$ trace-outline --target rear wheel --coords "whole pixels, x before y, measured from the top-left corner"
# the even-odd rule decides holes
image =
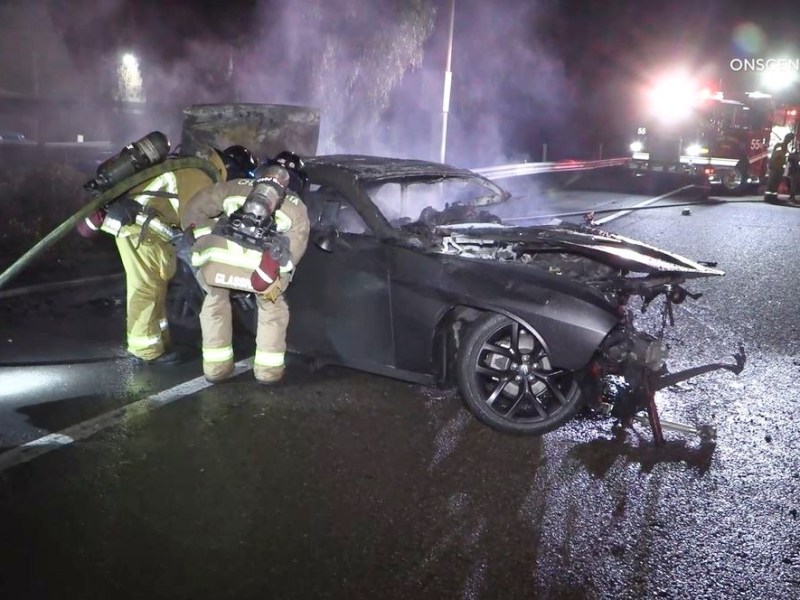
[[[742,173],[737,169],[732,169],[726,171],[721,177],[723,186],[730,191],[738,191],[742,185],[744,179]]]
[[[725,170],[720,172],[720,177],[722,188],[729,193],[739,195],[745,193],[749,185],[747,181],[748,177],[749,164],[746,159],[742,159],[734,168]]]
[[[548,351],[540,338],[517,322],[503,315],[490,314],[475,322],[460,347],[456,365],[459,388],[466,405],[477,418],[494,429],[515,433],[537,435],[553,430],[568,421],[577,411],[581,403],[581,396],[574,372],[558,368],[552,364]]]

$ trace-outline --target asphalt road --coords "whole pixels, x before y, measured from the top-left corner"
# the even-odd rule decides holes
[[[673,370],[727,357],[744,341],[749,361],[741,376],[718,372],[658,394],[664,419],[717,426],[717,445],[704,447],[690,437],[668,432],[666,448],[654,449],[644,426],[620,437],[608,421],[583,418],[539,439],[499,434],[477,423],[451,391],[430,389],[332,367],[314,371],[294,362],[284,385],[267,389],[256,385],[246,364],[253,344],[237,339],[241,374],[224,385],[206,386],[197,359],[176,369],[136,368],[121,356],[122,310],[118,300],[76,301],[71,291],[1,305],[0,387],[0,597],[19,598],[795,598],[800,597],[800,482],[797,374],[800,370],[796,286],[800,273],[797,251],[800,211],[744,198],[695,206],[684,216],[686,198],[671,196],[653,203],[669,207],[627,213],[605,223],[603,227],[696,259],[716,261],[727,276],[689,286],[704,296],[677,307],[675,327],[667,330]],[[557,193],[528,188],[537,215],[631,207],[663,193],[644,195],[570,189]],[[640,318],[653,329],[659,326],[660,316],[652,309]]]

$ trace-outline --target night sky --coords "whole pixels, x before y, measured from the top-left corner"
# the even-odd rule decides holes
[[[731,72],[729,61],[736,57],[800,56],[800,6],[792,2],[745,2],[738,0],[571,2],[551,0],[457,0],[453,66],[453,115],[467,142],[471,128],[493,130],[508,154],[558,139],[567,153],[599,139],[626,138],[624,132],[636,118],[642,88],[660,73],[683,65],[696,76],[732,89],[754,89],[753,77]],[[296,55],[306,42],[309,54],[321,52],[312,39],[314,31],[285,31],[309,22],[302,17],[312,3],[282,0],[244,0],[221,2],[179,0],[46,0],[58,32],[79,68],[94,69],[99,56],[132,47],[143,61],[168,72],[174,65],[189,64],[199,82],[222,86],[213,71],[221,68],[211,60],[198,60],[200,44],[229,44],[271,73],[294,71],[298,77],[288,90],[273,90],[278,101],[305,102],[302,89],[313,75],[304,71],[312,61]],[[421,62],[397,83],[389,112],[402,114],[420,92],[406,89],[423,78],[419,73],[426,71],[429,80],[436,81],[444,67],[449,0],[340,0],[335,3],[316,2],[315,6],[340,13],[315,23],[346,23],[359,30],[342,31],[341,41],[356,58],[363,49],[364,32],[385,26],[405,8],[424,5],[436,8],[436,19],[425,45]],[[378,25],[363,22],[367,9],[390,20]],[[289,58],[281,44],[292,37],[296,54]],[[424,106],[442,105],[432,91]],[[497,120],[489,128],[485,121],[490,117]]]

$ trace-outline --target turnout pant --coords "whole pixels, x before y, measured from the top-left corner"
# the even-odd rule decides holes
[[[784,177],[782,170],[771,170],[768,175],[766,190],[765,195],[765,200],[771,199],[776,200],[778,197],[778,191],[781,183]]]
[[[137,248],[135,242],[138,236],[115,238],[126,276],[127,315],[126,324],[127,349],[131,354],[146,360],[154,359],[164,353],[169,337],[166,309],[166,300],[169,281],[174,275],[176,270],[176,261],[174,249],[170,244],[163,242],[155,242],[143,244]]]
[[[218,381],[229,377],[233,371],[234,356],[232,342],[232,309],[229,289],[205,285],[207,292],[200,315],[203,343],[203,366],[204,374],[210,381]],[[260,295],[256,295],[258,311],[257,320],[256,351],[254,363],[254,372],[256,379],[266,382],[277,381],[283,374],[285,361],[286,341],[286,333],[289,321],[289,308],[282,294],[277,297],[274,302]]]

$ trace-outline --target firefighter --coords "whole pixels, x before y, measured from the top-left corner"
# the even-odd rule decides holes
[[[283,295],[307,246],[310,226],[305,205],[289,187],[290,173],[276,164],[258,168],[254,179],[216,184],[197,194],[187,206],[182,216],[182,225],[196,237],[190,256],[200,284],[206,293],[200,316],[202,334],[203,372],[208,381],[217,383],[230,377],[234,369],[234,355],[232,343],[232,310],[230,300],[230,291],[255,292],[258,311],[254,376],[259,383],[269,385],[282,380],[285,368],[286,334],[289,321],[289,308]]]
[[[787,166],[786,175],[788,180],[789,194],[789,201],[797,204],[797,195],[800,190],[800,152],[796,149],[787,155]]]
[[[776,143],[769,158],[767,187],[763,201],[769,202],[778,200],[778,190],[784,178],[784,171],[789,150],[789,146],[794,139],[795,135],[791,132],[786,134],[782,142]]]
[[[136,364],[170,365],[181,362],[182,358],[175,350],[169,348],[170,339],[166,311],[166,300],[169,281],[176,272],[176,252],[172,242],[180,233],[178,227],[180,210],[194,194],[213,183],[209,175],[200,169],[188,168],[172,171],[168,170],[117,198],[85,219],[78,227],[79,233],[88,237],[100,230],[114,236],[126,277],[126,352],[133,357]],[[206,159],[219,171],[221,181],[229,178],[246,176],[257,166],[255,158],[243,146],[231,146],[222,151],[210,148],[200,156]],[[168,167],[168,157],[163,164]]]
[[[290,177],[290,181],[288,186],[290,190],[299,196],[303,194],[308,181],[307,176],[304,171],[304,164],[301,158],[297,155],[289,151],[282,151],[274,157],[270,163],[279,165],[288,171]]]

